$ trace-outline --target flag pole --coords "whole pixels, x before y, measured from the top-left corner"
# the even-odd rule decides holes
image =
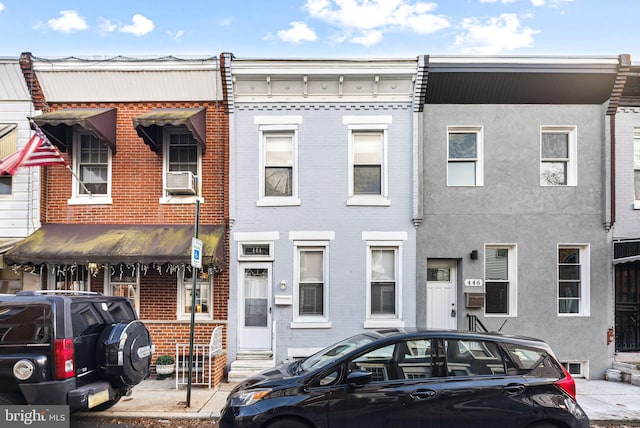
[[[89,196],[93,196],[91,192],[86,186],[79,178],[70,166],[65,161],[64,163],[65,165],[68,170],[76,180],[80,183],[83,188],[89,195]],[[59,158],[64,159],[58,149],[54,144],[50,144],[57,155]],[[28,118],[30,123],[33,129],[33,126],[37,127],[37,125],[33,120],[32,118]]]

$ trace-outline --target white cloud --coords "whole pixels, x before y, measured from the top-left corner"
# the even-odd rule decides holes
[[[84,18],[78,15],[78,13],[74,10],[62,10],[60,13],[61,17],[57,19],[51,19],[47,21],[48,27],[55,31],[61,31],[59,32],[69,33],[78,30],[86,30],[88,26]]]
[[[498,3],[507,4],[514,3],[517,1],[515,0],[480,0],[480,3]],[[536,0],[531,0],[534,1]]]
[[[120,27],[119,30],[121,32],[127,32],[139,37],[147,34],[153,30],[155,26],[153,22],[144,16],[140,14],[135,14],[132,19],[132,25],[128,25]]]
[[[334,27],[338,33],[331,38],[335,41],[344,40],[367,46],[378,43],[383,39],[385,33],[396,31],[408,30],[420,34],[430,34],[451,26],[447,17],[433,13],[437,6],[435,3],[428,3],[418,0],[307,0],[303,8],[308,12],[311,18],[322,20]]]
[[[300,43],[306,41],[313,41],[317,39],[317,36],[314,30],[307,25],[306,23],[298,21],[290,22],[290,28],[287,30],[282,30],[277,32],[277,37],[286,42],[293,43]]]
[[[110,20],[104,18],[100,18],[100,23],[98,27],[100,32],[103,33],[109,33],[114,31],[117,29],[117,25],[112,23]]]
[[[218,19],[217,22],[219,26],[226,27],[231,26],[231,25],[233,22],[233,18],[231,17],[224,17]]]
[[[565,4],[573,2],[575,0],[530,0],[532,5],[535,7],[546,7],[557,8],[562,6]]]
[[[175,32],[168,31],[167,34],[176,41],[181,41],[182,38],[184,34],[184,32],[183,30],[179,30],[174,33]]]
[[[5,5],[2,3],[0,3],[0,12],[4,10],[5,10]]]
[[[523,27],[518,17],[514,14],[505,14],[496,17],[488,18],[484,23],[478,18],[467,18],[463,20],[462,26],[466,32],[456,37],[455,46],[459,47],[464,54],[475,54],[492,55],[513,50],[524,47],[531,47],[533,44],[533,36],[540,32],[527,27]]]

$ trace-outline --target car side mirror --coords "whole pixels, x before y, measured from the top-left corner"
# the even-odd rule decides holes
[[[352,386],[358,386],[367,384],[371,382],[372,378],[372,373],[368,371],[362,370],[354,370],[348,374],[347,379],[347,383]]]

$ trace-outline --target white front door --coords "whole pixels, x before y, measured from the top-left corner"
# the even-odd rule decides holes
[[[271,263],[240,263],[239,306],[239,350],[270,350],[272,345],[271,332]]]
[[[456,261],[439,261],[427,261],[427,309],[426,307],[427,318],[426,322],[427,328],[440,329],[457,329],[457,310]]]

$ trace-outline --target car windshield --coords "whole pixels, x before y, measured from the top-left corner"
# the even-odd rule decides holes
[[[337,360],[337,359],[376,340],[376,338],[365,334],[361,334],[349,338],[330,346],[307,358],[301,362],[300,368],[305,372],[322,368]]]

